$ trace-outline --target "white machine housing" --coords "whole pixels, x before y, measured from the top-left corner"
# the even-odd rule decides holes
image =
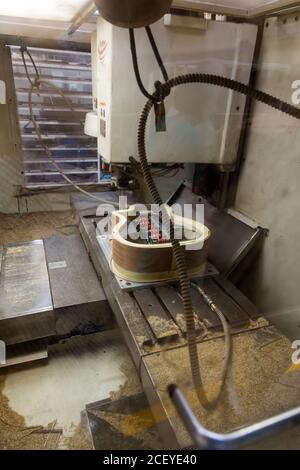
[[[86,115],[84,127],[84,133],[89,136],[94,137],[98,137],[98,115],[97,111],[98,107],[97,100],[97,76],[98,72],[97,41],[97,31],[92,34],[91,39],[91,55],[92,77],[92,89],[93,107],[93,111],[88,112]]]
[[[174,162],[208,163],[232,167],[235,163],[246,97],[223,88],[201,84],[193,84],[174,88],[170,96],[165,100],[167,132],[156,132],[153,111],[147,133],[147,146],[149,162]],[[140,113],[146,101],[138,87],[133,70],[128,30],[113,26],[99,16],[97,27],[97,48],[92,47],[95,54],[93,80],[97,80],[97,102],[98,124],[98,152],[107,163],[127,163],[131,155],[137,159],[137,131]],[[212,73],[248,83],[250,75],[257,32],[256,25],[219,21],[207,21],[201,18],[166,15],[163,19],[152,25],[152,31],[170,77],[190,73]],[[154,81],[163,79],[144,29],[135,29],[138,60],[143,83],[149,92],[154,92]]]

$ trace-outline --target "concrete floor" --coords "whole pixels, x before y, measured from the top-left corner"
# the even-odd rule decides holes
[[[23,367],[12,368],[2,377],[3,385],[1,398],[7,400],[9,411],[17,414],[28,429],[36,426],[51,427],[62,429],[61,437],[55,442],[54,448],[92,448],[88,427],[85,421],[85,406],[90,403],[115,396],[130,381],[131,387],[123,392],[129,394],[140,391],[139,382],[132,362],[118,330],[114,330],[83,337],[75,337],[49,348],[49,359]],[[29,443],[27,448],[40,448],[41,443]],[[1,427],[0,430],[0,448],[6,447],[1,442]],[[78,431],[82,436],[78,441]],[[5,421],[11,422],[8,417]],[[51,440],[51,449],[53,444]]]

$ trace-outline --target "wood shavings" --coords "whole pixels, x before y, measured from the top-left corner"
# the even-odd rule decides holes
[[[56,227],[60,227],[64,225],[71,225],[75,223],[75,220],[72,211],[64,211],[60,212],[44,212],[24,214],[21,215],[17,214],[4,214],[0,213],[0,244],[13,243],[21,241],[30,241],[38,239],[43,239],[58,235],[58,231]]]

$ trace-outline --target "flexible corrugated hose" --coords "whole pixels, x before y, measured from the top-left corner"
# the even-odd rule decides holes
[[[198,398],[204,408],[210,409],[216,405],[216,400],[209,401],[203,387],[199,364],[193,308],[190,289],[190,285],[184,253],[179,241],[174,238],[174,227],[172,221],[170,221],[170,238],[177,267],[181,293],[183,300],[184,309],[187,331],[187,339],[191,369],[193,382]],[[262,102],[295,118],[300,119],[300,110],[294,106],[259,90],[254,89],[240,82],[224,77],[211,74],[188,74],[175,77],[161,85],[160,90],[164,98],[170,93],[171,89],[180,85],[192,83],[202,83],[227,88],[245,95]],[[138,130],[138,151],[140,163],[144,179],[154,202],[162,207],[162,218],[169,217],[151,174],[148,164],[145,139],[146,133],[146,127],[151,110],[158,98],[157,90],[147,102],[144,107],[140,118]]]

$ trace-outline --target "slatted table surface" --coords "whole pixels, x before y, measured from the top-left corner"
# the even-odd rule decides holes
[[[186,324],[184,315],[183,300],[177,285],[171,285],[153,288],[141,289],[133,291],[133,295],[157,342],[161,342],[168,338],[174,338],[186,335]],[[246,327],[250,325],[251,320],[255,320],[260,316],[256,307],[234,286],[225,278],[221,274],[216,277],[197,282],[224,314],[230,326],[234,329]],[[216,314],[212,312],[196,289],[191,288],[192,295],[196,333],[200,334],[207,330],[212,331],[217,331],[222,329],[221,323]]]

